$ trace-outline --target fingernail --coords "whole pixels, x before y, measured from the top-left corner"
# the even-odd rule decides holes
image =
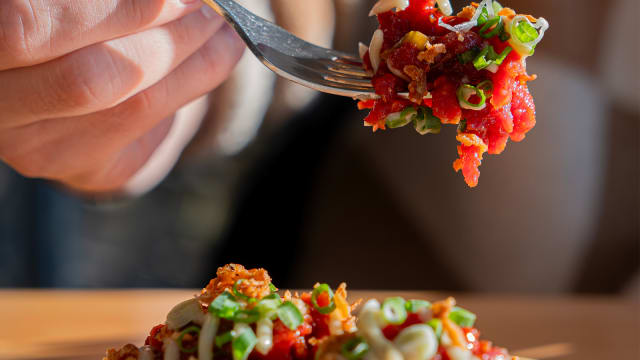
[[[203,5],[203,6],[201,9],[202,12],[205,17],[210,19],[217,15],[217,14],[212,8],[207,5]]]

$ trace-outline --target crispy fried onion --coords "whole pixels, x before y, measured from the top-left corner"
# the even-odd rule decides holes
[[[245,279],[237,285],[237,290],[247,296],[255,298],[261,298],[270,294],[271,292],[269,285],[271,283],[271,279],[266,270],[261,268],[255,269],[247,269],[238,264],[228,264],[223,267],[219,267],[216,273],[217,277],[211,280],[207,286],[202,290],[199,299],[202,303],[209,304],[219,295],[225,291],[231,292],[237,280]]]
[[[137,360],[140,354],[139,350],[136,346],[131,344],[126,344],[121,349],[117,350],[113,349],[109,349],[106,354],[106,357],[103,357],[103,360]]]
[[[429,42],[427,42],[425,50],[420,52],[418,55],[418,60],[424,61],[429,64],[434,64],[435,60],[438,55],[446,53],[446,46],[440,43],[438,44],[432,44]]]
[[[423,98],[428,94],[426,72],[422,69],[414,65],[406,65],[403,70],[411,79],[411,81],[408,86],[409,92],[409,99],[413,102],[417,104],[422,104]]]

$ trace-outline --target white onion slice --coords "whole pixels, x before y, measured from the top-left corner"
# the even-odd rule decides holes
[[[166,323],[169,329],[176,330],[188,324],[189,322],[193,322],[199,325],[202,325],[205,319],[205,314],[201,308],[199,301],[196,298],[184,301],[178,304],[171,309],[167,316]]]
[[[402,353],[404,360],[421,360],[430,359],[436,354],[438,347],[438,342],[435,334],[431,326],[424,324],[416,324],[403,329],[393,341],[400,352]]]
[[[365,43],[359,42],[358,47],[360,59],[364,61],[364,56],[365,58],[366,53],[369,49]]]
[[[375,74],[379,67],[381,61],[380,56],[381,49],[384,41],[384,35],[382,29],[378,29],[374,32],[369,48],[369,53],[371,64]]]
[[[379,0],[373,7],[370,12],[368,16],[374,16],[391,10],[394,8],[398,11],[405,10],[409,5],[409,0]]]
[[[453,13],[453,9],[451,5],[450,0],[437,0],[437,3],[440,10],[443,14],[449,16]]]
[[[219,325],[219,319],[216,315],[208,314],[205,320],[199,335],[198,342],[198,360],[213,360],[213,348],[216,335]]]
[[[485,70],[489,71],[493,73],[496,73],[498,71],[499,67],[497,64],[493,63],[492,63],[486,67]]]
[[[180,358],[180,350],[175,340],[171,338],[168,338],[164,340],[164,355],[163,360],[179,360]]]
[[[382,334],[380,316],[381,308],[380,304],[377,300],[373,299],[367,302],[361,310],[360,315],[357,321],[358,334],[366,340],[370,347],[371,355],[378,359],[391,360],[403,360],[402,354],[394,347],[392,342],[391,342]]]
[[[404,80],[410,82],[411,80],[402,70],[395,68],[390,60],[390,58],[387,58],[386,63],[389,70],[396,76],[403,79]]]
[[[256,326],[256,330],[257,342],[255,346],[256,351],[264,355],[267,355],[273,346],[273,324],[272,320],[267,317],[257,320]]]
[[[154,360],[154,353],[152,349],[147,346],[146,346],[139,349],[140,351],[139,355],[138,360]]]

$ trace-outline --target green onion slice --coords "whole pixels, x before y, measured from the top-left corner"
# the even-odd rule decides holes
[[[257,299],[248,296],[244,294],[237,289],[237,286],[242,283],[246,279],[239,279],[234,283],[233,288],[233,292],[236,297],[247,301],[250,303],[257,301]]]
[[[277,287],[274,287],[276,286],[272,283],[269,283],[269,287],[272,292],[274,293],[278,291]]]
[[[486,97],[490,97],[493,90],[493,84],[491,80],[484,80],[476,86],[476,87],[484,92],[488,96]]]
[[[458,59],[461,64],[465,64],[470,62],[474,60],[478,53],[478,49],[472,49],[458,55]]]
[[[411,313],[414,313],[423,308],[428,308],[432,305],[429,301],[416,299],[411,299],[406,302],[405,305],[406,310]]]
[[[278,295],[277,299],[269,296],[264,298],[259,301],[256,305],[254,309],[258,311],[262,315],[264,315],[271,312],[276,311],[282,302]]]
[[[490,20],[486,21],[483,26],[479,29],[478,34],[482,37],[488,39],[500,34],[504,31],[504,24],[500,16],[496,16]]]
[[[536,46],[542,39],[549,26],[548,22],[543,18],[538,18],[534,24],[525,16],[518,15],[511,20],[507,30],[511,36],[509,42],[515,49],[519,53],[524,56],[532,55]]]
[[[503,6],[497,1],[493,1],[492,5],[493,9],[496,14],[502,10],[503,8]]]
[[[407,311],[405,307],[405,300],[400,297],[390,297],[385,300],[382,305],[382,316],[384,320],[390,324],[396,325],[400,325],[406,320],[407,316]]]
[[[314,288],[312,293],[311,300],[312,304],[316,310],[322,314],[328,314],[335,310],[336,306],[334,300],[334,295],[331,289],[328,284],[324,283]],[[317,299],[319,295],[326,292],[329,297],[329,305],[322,307],[318,305]]]
[[[228,319],[232,319],[236,312],[240,309],[240,305],[232,294],[226,291],[217,297],[210,305],[208,309],[209,312],[221,318]]]
[[[477,87],[467,84],[462,84],[458,89],[456,93],[459,101],[460,107],[464,109],[475,110],[483,110],[486,106],[486,97],[483,90],[477,88]],[[469,98],[475,94],[481,99],[478,103],[473,103],[469,102]]]
[[[453,307],[448,317],[457,324],[462,327],[472,327],[474,324],[476,319],[476,315],[468,310],[455,306],[457,307]]]
[[[477,26],[480,26],[484,24],[489,20],[489,16],[488,11],[486,7],[482,7],[481,13],[477,19]]]
[[[200,328],[196,326],[192,326],[183,330],[180,334],[177,339],[177,344],[181,352],[186,353],[192,353],[196,352],[198,347],[197,345],[191,348],[185,348],[182,343],[183,339],[186,334],[194,334],[199,335],[200,331]]]
[[[249,326],[245,326],[241,331],[234,330],[235,335],[232,341],[232,354],[234,360],[246,360],[251,352],[255,346],[257,342],[257,338],[253,330]]]
[[[387,127],[392,128],[397,128],[402,127],[408,124],[415,119],[418,113],[417,109],[412,106],[408,106],[400,112],[390,113],[385,120]]]
[[[438,117],[434,116],[431,108],[427,107],[420,107],[419,114],[414,121],[414,127],[417,132],[422,135],[429,133],[435,134],[439,134],[441,130],[442,125],[441,121]]]
[[[527,43],[535,40],[539,35],[536,29],[532,25],[531,23],[524,21],[520,21],[513,27],[514,31],[513,34],[519,41],[523,43]]]
[[[443,327],[442,322],[440,319],[434,318],[427,322],[428,325],[431,326],[435,333],[437,338],[441,338],[439,337],[441,336]]]
[[[505,59],[512,50],[512,47],[506,47],[500,54],[496,53],[493,47],[489,45],[484,48],[480,52],[473,61],[474,66],[477,70],[481,70],[487,68],[493,64],[497,65],[501,65]]]
[[[234,323],[235,322],[246,323],[253,323],[259,320],[261,314],[258,310],[254,309],[248,310],[244,310],[244,309],[236,312],[233,318]]]
[[[286,301],[278,307],[277,312],[278,317],[288,329],[295,330],[303,323],[303,317],[299,309],[290,301]]]
[[[358,360],[364,357],[364,355],[369,351],[369,346],[362,337],[354,337],[343,344],[341,348],[341,352],[343,356],[349,360]]]
[[[227,343],[231,342],[233,339],[233,333],[232,331],[228,331],[220,335],[216,336],[215,341],[216,346],[220,348]]]

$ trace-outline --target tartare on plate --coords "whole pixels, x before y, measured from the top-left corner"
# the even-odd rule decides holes
[[[353,315],[363,300],[348,302],[345,282],[334,289],[324,283],[316,283],[312,291],[299,293],[277,290],[265,269],[247,269],[237,263],[218,268],[217,275],[201,292],[177,305],[168,313],[165,321],[152,328],[143,346],[126,345],[119,349],[109,349],[103,360],[347,360],[498,360],[518,359],[509,355],[506,349],[494,346],[490,341],[480,340],[478,331],[474,326],[476,315],[457,305],[453,297],[432,303],[422,299],[406,299],[399,297],[390,297],[381,302],[374,299],[369,300]]]

